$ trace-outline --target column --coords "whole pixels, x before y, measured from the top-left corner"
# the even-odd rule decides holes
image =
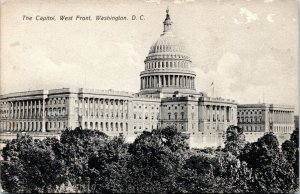
[[[93,117],[96,118],[96,100],[97,102],[96,98],[93,98]],[[94,127],[95,129],[95,126]]]
[[[148,81],[147,77],[144,77],[144,88],[145,88],[149,87],[147,86],[148,82]]]
[[[26,112],[25,117],[28,118],[29,116],[29,101],[27,100],[26,99],[25,104]],[[26,127],[27,129],[27,126]]]
[[[179,79],[179,86],[181,89],[182,85],[182,76],[180,74]]]
[[[192,87],[194,90],[194,77],[192,77]]]
[[[46,132],[46,130],[45,123],[46,125],[45,120],[45,116],[46,118],[45,111],[45,100],[43,97],[42,102],[42,114],[41,112],[42,116],[42,129],[41,130],[42,132]]]
[[[27,103],[26,99],[24,102],[23,100],[23,118],[26,118],[28,114],[26,115],[27,110],[26,112],[25,109],[26,111],[26,101]]]
[[[37,117],[40,118],[41,110],[41,104],[39,99],[38,102],[38,112],[37,110],[38,114]]]
[[[30,103],[29,107],[30,106],[29,110],[30,108],[30,117],[31,119],[33,115],[32,112],[33,114],[32,110],[33,104],[32,100],[29,101]],[[31,125],[31,127],[32,127],[32,126]]]
[[[161,80],[160,75],[157,75],[157,78],[158,88],[162,87],[161,86]]]
[[[166,76],[165,75],[163,76],[164,82],[163,80],[163,85],[166,86]]]
[[[155,82],[154,78],[156,77],[152,76],[152,88],[156,87],[155,86]]]
[[[37,118],[37,100],[34,100],[34,108],[35,118]]]
[[[211,105],[210,108],[210,121],[213,121],[213,109],[214,105]]]
[[[12,106],[11,110],[12,109],[11,119],[12,118],[14,118],[14,102],[12,100],[11,104]]]

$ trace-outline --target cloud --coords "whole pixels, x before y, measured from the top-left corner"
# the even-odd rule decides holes
[[[243,22],[239,22],[236,18],[233,18],[234,23],[238,25],[241,24],[243,24]]]
[[[241,16],[245,16],[247,21],[246,23],[250,23],[259,19],[257,15],[257,14],[254,13],[250,11],[246,8],[240,8],[240,14]]]
[[[264,0],[264,3],[270,3],[274,2],[274,0]]]
[[[274,59],[273,55],[266,55],[252,62],[242,59],[238,54],[227,52],[217,61],[217,70],[211,70],[205,73],[201,68],[195,68],[198,80],[197,83],[197,89],[208,93],[208,95],[212,95],[212,91],[210,84],[214,81],[215,91],[215,96],[219,96],[239,101],[239,103],[253,103],[262,102],[263,92],[265,97],[265,102],[269,103],[286,104],[297,101],[297,93],[292,92],[297,90],[297,76],[295,71],[287,70],[286,65]],[[288,102],[284,96],[289,96]]]
[[[270,23],[274,23],[274,19],[272,18],[277,14],[268,14],[266,18]]]
[[[242,7],[239,12],[241,17],[242,17],[240,21],[236,18],[233,18],[234,23],[238,25],[243,24],[251,23],[259,19],[258,15],[257,14],[250,11],[246,8]]]

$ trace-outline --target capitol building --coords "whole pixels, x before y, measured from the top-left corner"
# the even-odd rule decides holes
[[[241,105],[234,100],[211,97],[205,93],[196,91],[195,86],[196,73],[191,68],[192,62],[185,50],[184,45],[174,34],[172,30],[172,22],[168,10],[163,24],[163,31],[159,38],[152,45],[144,61],[144,70],[140,74],[140,91],[136,93],[108,90],[103,90],[80,88],[65,88],[61,89],[28,91],[0,95],[0,127],[2,139],[18,132],[37,134],[55,133],[67,128],[74,128],[79,127],[101,131],[110,136],[123,136],[130,141],[144,131],[171,126],[175,127],[179,131],[189,135],[191,147],[222,146],[224,142],[226,128],[231,125],[238,125],[244,129],[247,138],[254,141],[266,132],[272,131],[280,136],[289,138],[290,133],[294,130],[294,107],[290,106],[261,104]]]

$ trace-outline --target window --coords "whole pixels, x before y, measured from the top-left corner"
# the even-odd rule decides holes
[[[170,121],[171,119],[171,113],[168,113],[168,117]]]

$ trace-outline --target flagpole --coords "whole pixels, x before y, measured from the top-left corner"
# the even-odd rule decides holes
[[[210,86],[212,86],[212,96],[214,99],[214,81],[213,81]]]

